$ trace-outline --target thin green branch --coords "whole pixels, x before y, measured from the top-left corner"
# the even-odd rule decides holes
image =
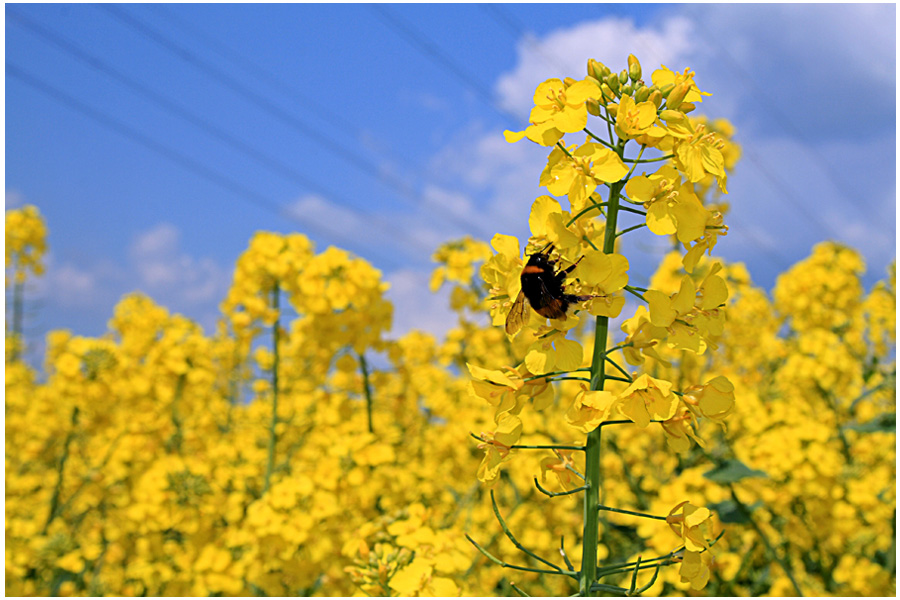
[[[608,356],[606,356],[605,359],[624,375],[627,379],[627,381],[633,383],[633,379],[628,372],[612,359]]]
[[[570,373],[579,372],[587,372],[591,370],[588,368],[581,368],[568,371],[560,371],[542,374],[533,376],[522,380],[524,382],[528,382],[539,379],[552,377],[558,375],[565,375]]]
[[[638,556],[635,567],[632,573],[632,578],[628,593],[629,596],[633,596],[635,594],[637,582],[637,576],[640,568],[641,556]]]
[[[627,233],[647,226],[647,223],[640,223],[638,224],[620,231],[616,233],[616,237],[619,237]]]
[[[585,446],[565,445],[511,445],[510,449],[524,449],[547,450],[572,450],[583,451]],[[487,440],[471,432],[470,431],[470,436],[486,444]]]
[[[534,476],[534,482],[537,489],[546,495],[550,497],[564,496],[574,494],[588,489],[587,486],[582,486],[578,488],[568,491],[564,492],[551,492],[543,488],[538,481],[539,480]]]
[[[576,576],[575,572],[570,572],[559,570],[553,571],[545,569],[538,569],[510,564],[495,557],[471,538],[467,532],[464,537],[471,543],[486,557],[493,562],[503,567],[516,570],[533,572],[543,574],[557,575],[562,574],[572,577]]]
[[[567,148],[565,146],[561,141],[557,141],[556,146],[560,149],[570,158],[574,158]]]
[[[636,160],[631,161],[633,164],[626,177],[625,178],[626,181],[630,179],[634,172],[636,168],[641,162],[641,157],[647,146],[643,144],[641,146]],[[624,157],[621,158],[625,161]]]
[[[585,127],[583,130],[585,133],[599,143],[610,149],[614,150],[615,146],[605,140],[598,137]],[[610,122],[604,116],[600,116],[601,119],[606,120],[609,125]]]
[[[628,212],[645,216],[647,215],[646,211],[644,211],[636,209],[626,206],[619,205],[618,208],[621,210]]]
[[[571,380],[589,382],[592,380],[590,378],[576,377],[557,377],[550,380],[551,381],[558,381]]]
[[[658,516],[640,512],[632,511],[599,505],[597,510],[602,510],[612,512],[645,518],[666,521],[666,517]]]
[[[638,290],[638,288],[635,288],[631,286],[626,285],[623,289],[628,292],[637,297],[641,300],[645,302],[647,302],[647,301],[644,297]]]
[[[560,546],[559,551],[565,563],[569,570],[574,572],[575,569],[568,557],[564,547],[564,535],[561,535],[560,542]]]
[[[531,597],[531,596],[519,588],[515,583],[511,582],[510,581],[510,585],[520,596],[525,597]]]
[[[496,502],[493,490],[491,490],[490,495],[494,514],[501,526],[508,539],[521,551],[538,561],[554,569],[560,573],[566,572],[556,565],[531,551],[521,544],[515,537],[500,514],[499,508]]]
[[[597,203],[593,203],[588,206],[580,211],[574,216],[570,220],[566,225],[566,228],[570,226],[579,218],[588,212],[595,209],[602,213],[602,208],[609,204],[606,202],[601,202]]]
[[[674,154],[670,154],[661,157],[650,159],[630,159],[622,158],[623,162],[642,163],[648,163],[659,162],[667,160],[674,158]]]

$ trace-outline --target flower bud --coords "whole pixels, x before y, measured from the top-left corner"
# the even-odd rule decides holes
[[[640,79],[642,73],[640,64],[637,58],[633,54],[629,54],[628,59],[628,73],[632,81],[636,81]]]
[[[597,79],[602,81],[610,72],[608,67],[597,61],[593,59],[588,59],[587,70],[588,75],[592,76]]]
[[[648,99],[655,105],[657,109],[661,106],[663,98],[662,92],[658,89],[654,89],[650,94]]]
[[[690,89],[690,84],[684,81],[674,87],[667,97],[667,108],[674,109],[678,109]]]
[[[650,88],[644,86],[640,86],[642,87],[637,88],[634,96],[636,102],[643,102],[649,99],[650,93]]]
[[[600,110],[600,106],[597,100],[589,98],[586,101],[585,105],[588,113],[595,116],[601,116]]]
[[[631,96],[632,95],[634,90],[633,86],[629,83],[629,84],[624,85],[621,90],[622,94],[625,95]]]
[[[609,104],[611,105],[607,105],[607,110],[610,116],[615,117],[617,116],[618,104]]]
[[[668,96],[674,88],[674,84],[670,83],[665,85],[660,89],[663,98],[667,98]]]
[[[619,77],[615,74],[611,73],[606,77],[605,81],[608,85],[614,92],[618,93],[620,86]]]
[[[604,105],[609,101],[613,101],[616,97],[616,96],[608,84],[604,82],[601,86],[601,90],[603,94],[604,98]]]
[[[666,109],[661,112],[659,116],[661,119],[667,122],[678,123],[683,123],[686,119],[685,114],[678,110]]]
[[[565,77],[567,78],[564,78],[563,82],[566,86],[570,86],[577,82],[576,80],[570,77]]]
[[[628,72],[625,68],[618,75],[618,77],[620,84],[624,85],[628,80]]]
[[[686,114],[692,111],[696,108],[695,104],[690,102],[682,102],[678,109],[680,111]]]

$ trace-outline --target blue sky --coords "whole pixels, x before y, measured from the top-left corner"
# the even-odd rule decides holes
[[[547,151],[526,141],[508,145],[501,131],[524,129],[535,85],[552,76],[583,77],[589,56],[620,70],[633,51],[648,73],[662,63],[676,70],[692,67],[700,88],[713,93],[698,112],[732,120],[745,155],[729,182],[729,232],[716,249],[720,257],[745,263],[755,281],[770,290],[779,271],[807,256],[816,242],[833,238],[862,250],[868,265],[867,286],[883,276],[896,251],[896,10],[895,5],[679,5],[675,4],[473,5],[6,5],[6,207],[36,203],[50,227],[47,275],[30,288],[26,332],[33,343],[58,327],[85,335],[100,335],[121,295],[139,289],[173,311],[193,317],[211,331],[237,259],[255,231],[304,232],[322,249],[337,244],[371,261],[392,285],[396,334],[418,327],[439,334],[454,323],[444,294],[429,294],[430,254],[439,243],[468,233],[487,240],[497,231],[526,238],[529,204],[545,191],[536,185]],[[666,242],[644,235],[632,258],[632,281],[646,280]]]

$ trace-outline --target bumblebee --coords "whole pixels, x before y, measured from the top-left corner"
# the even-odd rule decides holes
[[[530,256],[521,273],[521,290],[511,308],[506,320],[505,329],[510,336],[515,334],[527,323],[526,302],[541,316],[552,319],[560,319],[565,316],[571,304],[591,299],[596,296],[580,296],[565,293],[563,286],[566,276],[577,266],[578,262],[561,271],[556,271],[556,261],[550,259],[552,244],[543,250]]]

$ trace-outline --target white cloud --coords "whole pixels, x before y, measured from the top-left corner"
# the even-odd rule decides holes
[[[103,269],[88,270],[71,263],[57,265],[52,259],[48,261],[45,276],[35,280],[38,297],[51,297],[53,302],[64,308],[80,308],[91,307],[100,301],[105,295],[101,285]]]
[[[518,62],[514,70],[500,77],[496,89],[502,106],[526,117],[533,105],[532,98],[537,85],[548,78],[570,76],[581,80],[586,74],[587,58],[595,58],[615,71],[625,68],[628,52],[638,56],[645,71],[644,77],[647,81],[652,70],[662,63],[674,69],[684,61],[694,47],[691,21],[677,16],[665,20],[659,28],[637,28],[631,19],[611,18],[587,22],[552,32],[542,39],[526,38],[517,44]]]
[[[175,306],[191,306],[214,302],[224,297],[229,281],[227,272],[210,258],[195,258],[183,252],[180,247],[181,233],[175,226],[168,223],[161,223],[150,229],[141,233],[134,239],[129,250],[130,261],[138,278],[138,286],[153,297],[168,300]]]
[[[413,329],[425,331],[432,334],[440,341],[448,330],[457,325],[458,317],[449,309],[449,293],[447,285],[436,293],[432,293],[429,288],[430,272],[419,271],[410,269],[402,269],[389,274],[386,279],[392,285],[386,295],[394,307],[394,321],[391,336],[396,339]]]

